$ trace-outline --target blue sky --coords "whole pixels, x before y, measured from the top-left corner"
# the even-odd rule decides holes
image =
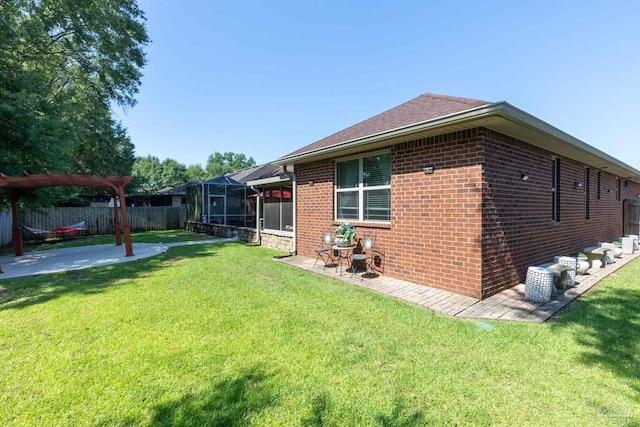
[[[210,153],[231,151],[253,157],[259,163],[268,162],[426,92],[492,101],[504,100],[640,170],[640,1],[629,1],[411,1],[389,2],[361,1],[195,1],[138,0],[146,15],[151,44],[136,107],[119,114],[136,147],[136,155],[172,158],[187,165],[204,164]]]

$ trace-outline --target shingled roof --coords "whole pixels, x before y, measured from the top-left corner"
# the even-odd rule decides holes
[[[416,124],[437,118],[491,104],[491,102],[473,99],[425,93],[409,101],[345,129],[299,149],[283,157],[282,159],[294,156],[384,132]]]

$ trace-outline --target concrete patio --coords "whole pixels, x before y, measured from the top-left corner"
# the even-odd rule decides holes
[[[336,272],[336,268],[326,267],[320,262],[314,267],[315,258],[300,256],[282,257],[278,261],[309,271],[327,276],[386,295],[406,301],[452,317],[475,319],[532,322],[544,322],[569,303],[593,287],[602,279],[640,256],[640,251],[630,255],[624,255],[620,258],[616,258],[616,262],[603,268],[592,268],[584,275],[577,275],[575,286],[567,288],[564,292],[560,291],[547,303],[536,303],[525,298],[525,284],[523,283],[483,300],[457,294],[447,291],[380,275],[374,278],[365,278],[361,280],[360,276],[345,272],[341,275]]]
[[[158,255],[167,251],[170,247],[199,244],[216,243],[227,241],[236,241],[236,238],[218,238],[214,239],[167,243],[133,243],[134,255],[129,257],[125,255],[124,246],[116,246],[112,244],[81,246],[29,252],[21,256],[8,255],[0,257],[0,267],[4,271],[0,276],[0,280],[40,275],[71,270],[76,270],[99,267],[109,265],[133,261]]]

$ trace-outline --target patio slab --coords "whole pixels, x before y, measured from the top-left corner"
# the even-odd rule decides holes
[[[214,243],[225,241],[234,241],[238,238],[223,239],[223,238],[181,242],[164,243],[133,243],[134,256],[126,257],[124,247],[111,244],[82,246],[30,252],[20,256],[11,255],[0,257],[0,266],[4,273],[0,275],[0,280],[59,272],[70,270],[79,270],[132,261],[158,255],[165,252],[171,247],[197,244]]]
[[[616,262],[604,268],[592,268],[584,275],[576,276],[576,285],[558,293],[547,303],[536,303],[525,298],[525,283],[520,284],[483,300],[461,295],[447,291],[380,275],[375,278],[365,278],[361,280],[360,276],[345,272],[341,275],[330,267],[325,268],[320,263],[314,267],[315,259],[299,255],[281,258],[277,261],[320,274],[418,305],[451,317],[471,319],[497,320],[527,322],[544,322],[572,301],[594,286],[602,279],[640,256],[640,251],[630,255],[625,255],[621,258],[616,258]]]

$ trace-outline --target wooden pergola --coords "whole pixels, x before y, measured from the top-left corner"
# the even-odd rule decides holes
[[[0,173],[0,192],[10,194],[13,220],[12,227],[15,255],[19,256],[24,254],[17,203],[22,194],[26,191],[38,188],[50,187],[71,186],[99,188],[109,192],[114,202],[114,218],[116,237],[116,246],[121,245],[121,230],[118,212],[118,206],[117,197],[121,202],[121,207],[126,256],[133,256],[131,236],[126,209],[124,186],[133,180],[133,176],[97,176],[62,174],[45,174],[17,176],[10,176]]]

